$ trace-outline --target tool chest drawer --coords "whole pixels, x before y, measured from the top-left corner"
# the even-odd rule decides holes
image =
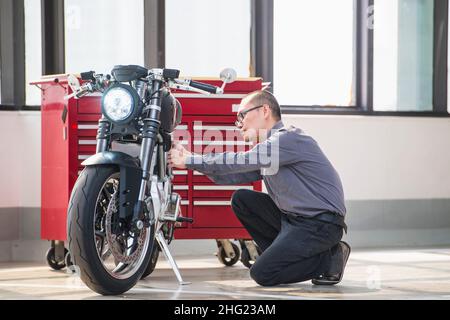
[[[234,185],[236,186],[230,185],[212,185],[204,184],[200,185],[198,184],[193,186],[193,197],[211,197],[216,198],[221,197],[229,199],[235,191],[239,189],[243,189],[254,190],[254,185]]]
[[[194,198],[193,205],[193,214],[194,222],[191,227],[206,228],[216,228],[218,227],[225,228],[242,227],[241,223],[236,217],[234,213],[231,208],[229,199],[210,199]]]

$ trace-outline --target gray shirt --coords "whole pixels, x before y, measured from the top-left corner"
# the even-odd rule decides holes
[[[293,126],[285,128],[283,123],[279,120],[268,133],[268,139],[254,146],[251,150],[244,152],[228,152],[189,156],[186,160],[186,165],[188,169],[196,170],[205,174],[217,184],[236,184],[252,182],[263,179],[270,197],[282,212],[311,217],[329,211],[345,216],[346,211],[342,184],[338,174],[315,140],[300,129]]]

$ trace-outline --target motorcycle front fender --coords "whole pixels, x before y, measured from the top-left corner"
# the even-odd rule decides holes
[[[82,165],[87,166],[95,166],[114,165],[120,168],[120,194],[119,198],[120,206],[120,218],[125,219],[133,216],[133,209],[138,201],[139,194],[142,178],[142,170],[139,159],[122,152],[114,151],[105,151],[96,154],[83,161]]]
[[[121,167],[132,167],[140,169],[140,162],[138,158],[135,158],[126,153],[117,151],[106,151],[95,154],[82,162],[82,166],[105,165],[117,165]]]

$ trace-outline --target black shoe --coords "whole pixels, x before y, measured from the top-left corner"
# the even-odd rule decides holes
[[[349,244],[343,241],[340,241],[337,248],[336,253],[332,257],[332,264],[331,268],[328,273],[320,276],[317,278],[311,280],[314,285],[334,285],[338,283],[342,280],[346,264],[350,254],[351,248]]]

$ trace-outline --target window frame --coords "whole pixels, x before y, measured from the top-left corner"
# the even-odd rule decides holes
[[[355,26],[354,34],[355,66],[354,70],[356,82],[355,84],[356,106],[341,106],[333,107],[298,105],[281,105],[282,114],[360,115],[369,116],[397,116],[420,117],[450,117],[447,107],[447,103],[448,34],[448,22],[449,0],[434,0],[433,71],[433,111],[375,111],[373,107],[373,67],[374,45],[373,28],[367,28],[366,23],[371,15],[376,18],[373,8],[376,0],[354,0],[355,16],[354,22]],[[252,18],[252,44],[254,48],[252,53],[255,69],[255,76],[262,76],[265,81],[272,82],[273,87],[277,85],[273,81],[273,10],[274,0],[252,0],[252,14],[256,13]]]
[[[434,0],[433,70],[433,111],[373,111],[373,29],[364,27],[372,12],[375,0],[354,0],[355,11],[355,33],[354,37],[356,106],[331,107],[299,105],[281,105],[283,114],[319,114],[342,115],[433,117],[450,117],[447,107],[448,81],[448,40],[449,0]],[[0,54],[1,77],[9,76],[12,81],[0,81],[3,96],[11,103],[0,103],[0,111],[10,111],[29,110],[40,111],[40,106],[25,106],[25,50],[24,0],[0,0],[0,12],[3,12],[0,27]],[[274,0],[251,0],[251,28],[250,32],[251,64],[251,76],[263,77],[264,81],[273,83],[269,91],[277,84],[273,82],[273,66]],[[56,74],[65,72],[64,27],[64,0],[41,0],[42,14],[42,74]],[[163,67],[165,59],[165,0],[144,0],[144,38],[145,66]]]
[[[0,78],[1,92],[0,111],[6,111],[24,109],[25,105],[25,35],[24,12],[24,1],[0,0]]]

